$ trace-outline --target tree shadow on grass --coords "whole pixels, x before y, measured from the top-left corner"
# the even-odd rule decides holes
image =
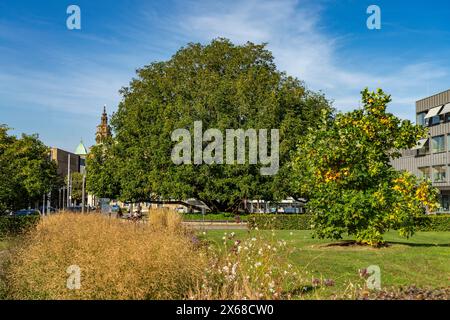
[[[402,242],[392,241],[388,241],[389,244],[396,245],[401,245],[413,247],[450,247],[450,243],[439,244],[435,243],[414,243]]]
[[[354,240],[340,240],[342,241],[325,244],[321,247],[340,247],[363,248],[370,248],[375,249],[386,248],[390,247],[394,245],[402,245],[412,247],[450,247],[450,243],[438,244],[440,243],[422,243],[394,241],[387,241],[379,246],[376,247],[365,244],[358,243]]]
[[[363,244],[358,242],[354,240],[341,240],[341,241],[325,244],[321,247],[342,247],[361,248],[365,248],[374,249],[386,247],[389,247],[390,245],[389,243],[385,243],[381,244],[377,247],[366,244]]]

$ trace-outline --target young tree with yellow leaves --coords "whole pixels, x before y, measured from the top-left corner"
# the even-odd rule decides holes
[[[312,130],[300,141],[297,153],[292,163],[292,167],[295,177],[295,188],[309,200],[308,209],[314,216],[314,224],[315,236],[322,238],[340,239],[343,234],[355,235],[357,242],[377,246],[383,243],[383,234],[390,229],[398,230],[401,235],[408,237],[414,233],[416,217],[424,214],[425,210],[435,210],[437,201],[437,191],[429,181],[420,179],[410,173],[397,171],[390,165],[390,160],[400,156],[399,150],[412,148],[418,140],[426,135],[426,129],[407,120],[401,120],[386,111],[386,106],[392,99],[380,89],[375,93],[365,89],[362,93],[363,108],[346,113],[339,113],[332,120],[329,114],[325,114],[321,125],[318,130]]]

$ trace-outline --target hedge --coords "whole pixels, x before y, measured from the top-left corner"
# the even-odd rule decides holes
[[[310,230],[312,222],[312,215],[304,214],[254,214],[249,217],[248,222],[249,228],[254,229],[256,226],[258,229],[275,230]],[[450,231],[450,215],[428,215],[416,219],[417,225],[417,231]]]
[[[443,214],[441,215],[429,215],[421,217],[416,219],[417,223],[417,231],[450,231],[450,215],[448,214]]]
[[[20,234],[24,232],[37,225],[39,221],[40,217],[39,215],[35,215],[31,216],[0,216],[0,237],[12,236]]]
[[[183,213],[182,216],[183,220],[188,221],[202,221],[203,219],[206,221],[229,221],[233,222],[236,221],[236,214],[226,213],[208,213],[203,216],[201,213]],[[244,215],[240,214],[239,217],[241,221],[247,221],[248,217],[248,215]]]
[[[311,230],[311,224],[312,216],[305,214],[252,214],[248,219],[248,224],[249,228],[254,229],[256,226],[258,229],[279,230]]]

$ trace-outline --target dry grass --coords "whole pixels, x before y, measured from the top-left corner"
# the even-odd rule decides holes
[[[85,215],[68,213],[47,217],[40,222],[36,229],[26,236],[10,255],[5,277],[8,298],[17,299],[284,299],[301,298],[304,281],[295,267],[287,263],[289,251],[284,240],[256,237],[240,241],[233,233],[223,235],[223,247],[208,243],[182,227],[180,214],[165,210],[150,211],[148,222],[133,222],[106,217],[96,214]],[[81,270],[81,286],[78,290],[67,289],[68,267],[77,265]]]
[[[206,267],[206,257],[193,243],[190,235],[181,226],[181,220],[176,213],[164,211],[155,211],[150,214],[150,224],[133,223],[96,215],[64,214],[47,217],[38,225],[37,229],[25,238],[23,244],[13,251],[6,276],[9,297],[19,299],[184,299],[191,288],[196,286]],[[69,275],[66,271],[71,264],[81,267],[81,288],[77,290],[69,290],[66,285]]]
[[[300,299],[306,283],[302,273],[294,266],[288,263],[287,257],[291,254],[291,250],[287,248],[284,240],[272,238],[264,238],[259,235],[254,237],[242,240],[236,237],[235,233],[225,233],[223,237],[223,245],[216,249],[215,253],[209,256],[211,260],[205,272],[202,283],[190,292],[190,299],[256,300],[279,299]]]

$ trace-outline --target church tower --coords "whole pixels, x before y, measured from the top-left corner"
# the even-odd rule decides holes
[[[97,126],[96,139],[96,143],[99,144],[103,143],[105,139],[111,137],[111,129],[109,125],[108,124],[108,117],[106,111],[106,106],[105,104],[101,120],[101,124]]]

